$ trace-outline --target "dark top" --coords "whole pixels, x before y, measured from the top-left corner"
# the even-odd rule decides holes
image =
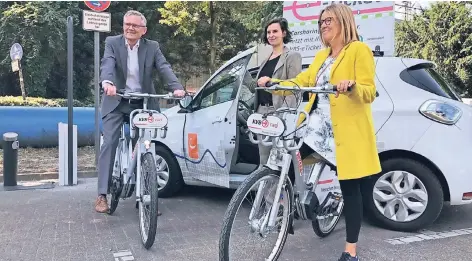
[[[259,74],[259,78],[258,79],[265,76],[272,78],[275,68],[279,60],[280,56],[280,55],[268,61],[267,62],[261,70]],[[267,105],[265,104],[273,105],[272,96],[272,94],[266,91],[262,90],[258,90],[258,102],[260,106],[262,104]]]

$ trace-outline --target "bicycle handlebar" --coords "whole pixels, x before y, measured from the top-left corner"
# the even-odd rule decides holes
[[[333,94],[337,92],[337,87],[338,86],[327,83],[324,85],[320,87],[292,87],[280,86],[279,84],[271,82],[267,82],[265,87],[256,87],[255,89],[265,90],[270,91],[282,90],[291,91],[308,92],[315,93],[333,93]],[[348,92],[352,91],[352,86],[347,89]]]
[[[184,97],[175,97],[172,93],[164,94],[151,94],[147,93],[131,92],[127,92],[123,90],[117,90],[116,93],[116,95],[124,98],[152,98],[171,99],[181,99]]]
[[[331,84],[327,82],[319,87],[290,87],[282,86],[276,83],[271,82],[267,82],[265,87],[257,87],[254,89],[259,90],[274,91],[278,90],[291,91],[305,92],[318,93],[326,93],[333,94],[337,93],[337,86]],[[261,144],[265,146],[270,146],[270,145],[279,143],[279,141],[282,141],[283,147],[289,151],[300,149],[304,141],[304,137],[299,137],[298,143],[293,140],[294,144],[289,146],[290,139],[284,139],[280,140],[280,137],[272,137],[272,141],[269,141],[271,137],[259,134],[257,134],[259,140],[255,140],[251,133],[249,136],[250,140],[253,144]],[[279,112],[285,114],[281,118],[287,117],[287,114],[291,114],[296,111],[295,116],[298,120],[302,114],[305,116],[305,120],[299,125],[295,127],[295,129],[290,131],[287,136],[294,136],[295,132],[303,128],[307,127],[310,117],[308,113],[303,110],[296,109],[280,108],[275,111],[275,113]],[[347,88],[347,92],[351,92],[354,85]],[[284,118],[281,120],[285,122]]]

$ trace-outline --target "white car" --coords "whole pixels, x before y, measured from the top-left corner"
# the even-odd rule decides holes
[[[377,137],[377,143],[382,166],[382,173],[370,178],[370,185],[364,189],[366,211],[383,226],[394,230],[411,231],[423,228],[436,220],[446,200],[453,205],[472,204],[472,161],[470,157],[472,149],[472,107],[463,103],[454,90],[434,69],[434,64],[425,60],[390,57],[376,57],[376,84],[378,95],[372,106]],[[257,48],[253,48],[241,53],[226,63],[214,73],[194,97],[181,101],[181,105],[166,110],[169,130],[166,138],[156,139],[159,168],[166,170],[160,179],[160,197],[172,197],[183,185],[210,186],[236,188],[259,164],[258,147],[250,142],[245,132],[244,122],[253,109],[252,100],[255,92],[248,87],[254,85],[254,79],[257,68],[246,68]]]

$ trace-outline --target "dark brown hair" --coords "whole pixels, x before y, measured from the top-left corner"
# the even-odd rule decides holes
[[[263,43],[268,44],[269,44],[267,37],[267,31],[268,27],[272,24],[277,23],[279,24],[282,31],[283,32],[285,32],[285,35],[283,39],[284,44],[285,44],[289,43],[292,39],[292,34],[289,30],[288,27],[288,23],[286,19],[284,18],[277,18],[270,20],[266,25],[262,34],[262,35],[261,39]]]

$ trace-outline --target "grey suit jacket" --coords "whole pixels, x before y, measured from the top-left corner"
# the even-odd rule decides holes
[[[140,80],[142,92],[147,93],[156,94],[153,82],[155,69],[167,85],[169,91],[183,89],[171,67],[160,50],[158,42],[142,38],[139,43],[138,56]],[[101,61],[100,74],[100,85],[105,80],[112,81],[118,90],[124,90],[126,85],[127,71],[127,64],[128,52],[125,43],[125,39],[122,34],[117,36],[110,36],[106,38],[105,43],[104,55]],[[101,116],[104,117],[116,108],[121,100],[121,96],[111,96],[103,95],[102,99]],[[148,108],[151,109],[159,110],[159,102],[154,99],[148,99]]]
[[[284,49],[274,70],[274,72],[271,78],[279,79],[284,80],[295,78],[298,74],[302,72],[302,59],[301,54],[295,51],[290,50],[288,47],[284,46]],[[287,106],[292,108],[296,107],[296,99],[294,95],[286,96],[278,96],[280,95],[272,95],[274,108],[278,109],[278,108]],[[265,65],[269,59],[272,53],[261,63],[256,79],[259,79],[259,74],[261,70]],[[254,101],[255,110],[257,110],[258,104],[257,94]]]

